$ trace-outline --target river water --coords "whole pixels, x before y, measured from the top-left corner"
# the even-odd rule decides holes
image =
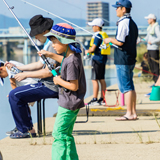
[[[8,78],[5,78],[5,82],[3,88],[1,85],[0,88],[0,140],[6,137],[6,136],[5,132],[10,130],[14,128],[15,126],[15,125],[11,112],[10,107],[7,96],[11,90],[11,88],[10,83]],[[45,103],[46,103],[46,117],[52,117],[54,113],[56,113],[58,109],[57,99],[47,99]],[[112,85],[116,83],[116,73],[115,69],[106,69],[105,79],[107,86],[108,86]],[[92,95],[93,93],[92,83],[90,78],[91,76],[91,69],[85,69],[85,72],[87,84],[87,92],[85,96],[85,98]],[[37,111],[36,102],[32,108],[31,106],[31,111],[33,123],[36,123],[37,121]],[[111,62],[107,62],[110,64],[111,64]],[[89,61],[88,63],[90,63]]]

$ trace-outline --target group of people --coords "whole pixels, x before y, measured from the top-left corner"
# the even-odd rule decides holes
[[[81,49],[76,45],[77,42],[75,41],[76,35],[74,28],[69,25],[65,23],[60,23],[56,25],[53,25],[53,20],[49,18],[45,18],[41,15],[37,15],[30,19],[29,25],[31,26],[30,36],[34,37],[44,44],[44,49],[37,53],[41,56],[42,54],[46,56],[49,62],[53,67],[61,66],[59,73],[61,76],[54,77],[45,64],[42,58],[37,62],[25,65],[19,65],[12,61],[4,64],[1,63],[0,70],[1,81],[3,81],[2,79],[9,76],[12,87],[13,85],[13,90],[9,94],[9,101],[12,113],[16,126],[16,128],[6,133],[10,134],[10,138],[16,139],[21,138],[35,137],[36,135],[35,130],[33,126],[31,115],[29,108],[28,103],[33,102],[39,100],[43,98],[58,98],[58,102],[59,106],[58,111],[54,125],[53,135],[54,141],[52,148],[52,159],[71,159],[78,159],[74,139],[72,135],[73,127],[78,113],[80,108],[84,107],[84,98],[86,91],[86,83],[85,76],[80,53],[81,53]],[[10,70],[14,66],[23,72],[14,75]],[[29,79],[35,82],[29,84]],[[23,82],[26,81],[26,83],[20,84],[20,82]],[[67,91],[64,90],[65,87]]]
[[[45,98],[57,98],[59,107],[54,126],[53,133],[54,141],[52,147],[52,160],[65,159],[71,159],[78,160],[78,156],[72,132],[77,115],[80,109],[85,106],[84,102],[84,98],[86,91],[86,82],[85,75],[81,58],[81,50],[77,44],[76,37],[76,33],[74,28],[68,24],[64,23],[53,25],[53,20],[49,18],[45,18],[41,15],[37,15],[30,19],[29,25],[31,26],[30,36],[35,38],[44,44],[44,48],[40,51],[38,53],[40,57],[40,61],[25,65],[20,65],[15,62],[11,61],[4,63],[0,62],[0,80],[5,77],[9,76],[13,90],[9,94],[9,101],[16,127],[7,133],[12,139],[34,137],[36,136],[35,130],[33,126],[30,109],[28,104],[35,101]],[[91,77],[93,86],[93,99],[87,104],[91,105],[95,103],[102,104],[105,97],[103,93],[106,89],[105,77],[105,65],[107,61],[107,54],[102,54],[102,50],[99,48],[102,43],[109,44],[110,42],[120,47],[122,49],[115,48],[114,53],[114,63],[116,66],[118,85],[121,93],[125,94],[126,99],[127,111],[124,116],[116,118],[117,121],[132,120],[137,120],[136,107],[136,94],[133,81],[133,71],[136,61],[136,49],[138,34],[138,29],[130,14],[132,6],[131,2],[128,0],[120,0],[112,7],[116,8],[117,17],[119,17],[117,24],[117,32],[115,38],[110,38],[103,33],[102,30],[104,23],[102,19],[98,18],[88,23],[92,27],[95,34],[92,38],[89,49],[85,51],[85,54],[94,53],[92,60],[92,73]],[[45,55],[52,66],[54,67],[61,66],[57,77],[54,77],[41,57],[41,55]],[[23,72],[14,75],[10,70],[14,65]],[[101,85],[101,96],[98,100],[99,81]]]

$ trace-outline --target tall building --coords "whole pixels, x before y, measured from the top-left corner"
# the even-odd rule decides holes
[[[98,18],[102,18],[104,20],[105,24],[105,26],[109,26],[109,3],[105,2],[88,2],[87,5],[87,22],[91,22],[93,19]]]

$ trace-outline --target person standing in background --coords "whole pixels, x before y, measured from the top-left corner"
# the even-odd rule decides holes
[[[107,60],[107,54],[110,54],[110,48],[109,48],[105,50],[101,50],[99,47],[103,42],[102,38],[103,39],[107,38],[108,36],[104,31],[103,33],[102,28],[104,24],[104,22],[101,18],[97,18],[92,21],[93,22],[88,22],[88,25],[91,26],[92,26],[92,28],[95,33],[90,42],[90,48],[84,52],[86,53],[84,54],[90,54],[94,53],[94,55],[92,59],[92,73],[91,77],[93,86],[93,99],[89,102],[87,103],[90,105],[100,105],[103,103],[105,90],[106,90],[105,73],[105,67]],[[98,82],[100,82],[101,88],[101,97],[98,99],[97,100],[98,96],[99,86]]]
[[[116,45],[120,47],[122,49],[121,50],[117,48],[114,49],[114,64],[116,65],[118,84],[119,88],[121,92],[121,93],[125,94],[127,109],[127,111],[125,115],[121,117],[114,119],[118,121],[133,120],[137,120],[136,107],[136,94],[133,81],[133,70],[135,66],[137,53],[136,48],[138,33],[138,28],[136,24],[132,19],[130,15],[130,12],[132,7],[132,3],[128,0],[119,0],[115,5],[111,5],[116,9],[117,17],[121,18],[117,21],[118,30],[117,28],[116,38],[108,38],[104,39],[104,43],[107,44],[111,43]]]
[[[148,25],[147,32],[147,34],[145,38],[142,40],[147,41],[148,58],[149,67],[150,67],[152,73],[156,75],[153,75],[153,80],[156,84],[157,79],[158,81],[159,69],[159,63],[156,61],[159,61],[159,47],[158,43],[160,42],[160,28],[158,24],[158,22],[156,22],[156,18],[157,19],[155,15],[154,14],[150,14],[144,18],[148,20],[149,27]]]

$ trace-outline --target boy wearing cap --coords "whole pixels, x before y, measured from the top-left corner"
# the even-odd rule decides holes
[[[136,93],[134,88],[133,77],[133,71],[136,61],[136,54],[137,56],[136,49],[136,43],[138,35],[138,30],[137,26],[130,16],[130,12],[132,5],[130,1],[128,0],[119,0],[116,4],[111,6],[116,7],[117,16],[120,18],[117,23],[118,28],[117,31],[116,38],[108,38],[103,41],[107,44],[110,42],[122,48],[120,49],[122,50],[115,48],[114,51],[114,64],[116,65],[118,84],[119,88],[121,92],[121,93],[125,94],[126,101],[127,105],[127,113],[123,116],[115,119],[119,121],[130,120],[135,120],[137,119],[136,108]]]
[[[12,132],[10,136],[10,138],[28,138],[32,133],[32,137],[35,137],[36,135],[35,131],[33,127],[32,119],[27,106],[28,106],[28,102],[38,101],[38,100],[46,98],[58,98],[58,87],[54,84],[53,80],[53,76],[46,65],[44,63],[42,59],[41,59],[37,62],[36,62],[18,67],[18,69],[22,70],[23,71],[29,71],[27,72],[19,73],[14,76],[17,81],[21,81],[29,77],[34,78],[40,78],[41,80],[37,83],[33,85],[28,85],[19,87],[11,91],[9,95],[9,100],[14,120],[15,120],[16,126],[18,130],[17,132]],[[32,17],[29,23],[30,27],[31,27],[30,36],[35,36],[35,38],[39,40],[42,43],[44,43],[44,49],[52,52],[56,51],[53,49],[51,41],[44,36],[51,29],[53,24],[53,20],[49,18],[45,18],[41,15],[35,15],[37,16]],[[49,58],[48,57],[48,61],[53,65],[55,64],[55,61]]]
[[[103,97],[104,99],[103,92],[104,94],[106,89],[105,74],[105,67],[107,60],[107,55],[103,55],[101,52],[101,49],[99,48],[102,43],[102,39],[106,38],[108,37],[106,33],[101,31],[104,24],[104,22],[101,18],[97,18],[92,21],[93,22],[88,22],[88,25],[92,26],[92,28],[95,33],[90,42],[90,48],[84,52],[86,53],[84,54],[91,53],[89,54],[94,53],[94,55],[92,59],[92,73],[91,77],[93,86],[93,99],[87,104],[92,105],[100,105],[103,101]],[[101,88],[101,97],[97,100],[99,88],[98,80],[100,82]],[[109,51],[110,53],[110,48],[108,48]]]
[[[145,38],[142,39],[145,41],[147,41],[148,58],[148,62],[152,73],[157,75],[154,75],[153,77],[153,81],[156,82],[158,78],[159,72],[159,63],[155,62],[158,61],[159,61],[159,44],[158,44],[160,41],[160,28],[158,24],[158,22],[156,22],[156,18],[157,19],[155,15],[154,14],[150,14],[144,18],[148,20],[149,27],[148,25],[147,32],[147,34]]]
[[[52,58],[61,63],[61,76],[55,77],[53,79],[54,83],[59,86],[59,98],[58,102],[59,106],[58,111],[55,122],[53,132],[54,141],[52,147],[52,160],[58,160],[67,159],[78,160],[78,157],[74,140],[72,133],[75,121],[80,108],[84,107],[84,98],[86,91],[86,83],[84,71],[80,53],[82,52],[76,45],[77,42],[75,40],[76,33],[74,29],[69,25],[65,23],[59,23],[61,24],[54,25],[48,34],[45,35],[51,40],[53,44],[53,48],[57,51],[58,54],[65,52],[64,57],[44,50],[40,50],[39,55],[43,54],[48,57]],[[65,91],[64,88],[68,89],[68,91]]]

